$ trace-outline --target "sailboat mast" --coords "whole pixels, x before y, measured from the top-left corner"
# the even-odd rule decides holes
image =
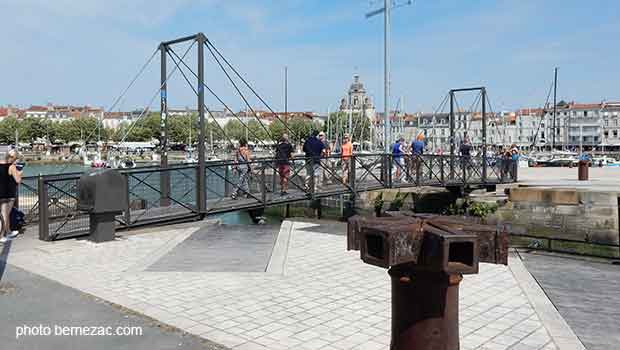
[[[554,70],[554,96],[553,117],[553,123],[552,134],[553,132],[552,141],[552,150],[555,150],[556,142],[556,122],[557,102],[556,103],[557,95],[557,75],[558,69],[557,66]]]

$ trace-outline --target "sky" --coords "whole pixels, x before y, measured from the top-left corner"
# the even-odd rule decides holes
[[[348,88],[354,74],[358,73],[379,110],[383,110],[383,16],[365,19],[364,14],[383,5],[379,0],[165,0],[0,0],[0,105],[63,104],[86,104],[116,110],[143,108],[151,103],[152,108],[159,109],[159,58],[158,53],[118,104],[113,103],[163,41],[201,31],[274,110],[284,110],[284,66],[288,67],[288,111],[334,111]],[[391,107],[395,107],[400,99],[408,112],[437,110],[449,89],[473,86],[486,86],[493,111],[526,107],[540,107],[545,101],[552,81],[554,67],[559,67],[557,99],[583,102],[620,101],[620,45],[620,3],[616,0],[415,0],[413,5],[400,7],[393,11],[391,30]],[[205,48],[206,83],[233,111],[244,107],[244,102]],[[196,106],[196,96],[168,57],[168,105],[180,108]],[[253,108],[265,109],[246,87],[238,86]],[[224,109],[215,97],[207,93],[206,102],[211,109]],[[185,58],[189,66],[196,66],[196,49],[193,45]],[[173,48],[180,57],[189,46],[179,45]],[[472,96],[462,96],[461,105],[467,105]],[[196,80],[186,69],[187,77],[194,85]]]

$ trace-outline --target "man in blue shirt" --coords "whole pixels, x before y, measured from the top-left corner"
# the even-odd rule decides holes
[[[401,138],[395,142],[392,147],[393,162],[395,169],[395,180],[400,182],[401,178],[401,169],[403,169],[403,165],[404,145],[405,141],[403,137],[399,137]]]
[[[420,134],[412,144],[412,154],[415,155],[422,155],[424,150],[425,145],[423,140],[423,136],[424,135]]]
[[[303,151],[305,152],[306,162],[306,189],[308,190],[312,187],[310,182],[311,178],[313,174],[315,186],[318,182],[318,177],[320,173],[320,163],[322,154],[325,147],[325,144],[318,139],[318,131],[314,130],[311,134],[306,140],[303,146]]]
[[[410,174],[417,174],[420,169],[421,162],[420,159],[424,151],[425,145],[424,140],[424,136],[421,132],[416,138],[416,140],[412,142],[411,146],[412,154],[412,161],[410,166],[412,167]]]

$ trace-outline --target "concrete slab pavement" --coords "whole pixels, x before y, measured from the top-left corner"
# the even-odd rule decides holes
[[[142,234],[133,234],[118,241],[98,245],[81,241],[63,241],[50,244],[42,249],[28,249],[17,252],[9,258],[9,263],[141,313],[165,323],[226,346],[237,349],[388,349],[390,339],[390,284],[386,270],[362,264],[358,252],[347,252],[343,224],[321,224],[287,220],[283,225],[286,234],[279,233],[267,272],[195,271],[150,271],[146,265],[154,263],[152,255],[165,256],[167,249],[172,250],[181,235],[189,236],[195,229],[185,227],[179,231],[171,227]],[[466,276],[462,283],[460,299],[461,314],[460,325],[462,349],[560,349],[525,293],[510,267],[482,264],[478,275]]]

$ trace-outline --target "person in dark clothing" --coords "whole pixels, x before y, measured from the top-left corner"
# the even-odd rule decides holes
[[[470,157],[471,153],[471,149],[472,147],[468,140],[466,139],[461,145],[459,151],[460,155],[464,157]]]
[[[462,143],[459,148],[459,152],[461,156],[461,166],[463,170],[463,173],[465,177],[467,176],[467,172],[471,166],[471,149],[472,147],[468,139],[465,139]]]
[[[287,195],[288,185],[288,178],[290,174],[290,161],[293,150],[293,147],[290,143],[288,139],[288,135],[284,134],[281,138],[279,142],[276,147],[276,163],[277,169],[280,179],[281,195]]]
[[[22,177],[22,171],[16,164],[18,156],[16,150],[9,150],[4,161],[0,165],[0,221],[1,225],[0,230],[0,243],[4,243],[17,236],[18,232],[11,232],[11,212],[17,196],[17,189]]]
[[[410,163],[410,167],[411,167],[409,172],[412,177],[417,177],[421,171],[420,166],[421,168],[421,156],[423,155],[425,146],[424,137],[424,133],[417,134],[416,140],[412,142],[411,147],[411,155],[412,155]]]
[[[314,176],[314,184],[318,184],[318,177],[320,173],[320,163],[322,154],[325,147],[324,143],[320,141],[317,137],[319,133],[315,130],[306,140],[303,146],[303,150],[305,154],[306,158],[306,188],[307,190],[311,189],[311,185],[310,181]]]

